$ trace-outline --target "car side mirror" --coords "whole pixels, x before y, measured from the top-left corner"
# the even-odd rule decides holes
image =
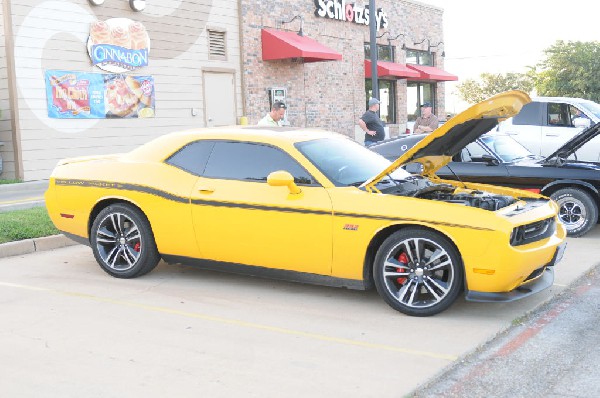
[[[499,161],[494,157],[493,156],[488,154],[485,154],[481,156],[482,161],[491,166],[491,165],[495,166],[499,165]]]
[[[573,123],[574,127],[583,127],[585,128],[590,127],[591,123],[590,119],[588,119],[584,117],[578,117],[574,119],[573,118]]]
[[[276,171],[269,174],[267,178],[267,183],[271,186],[287,186],[291,194],[297,194],[301,193],[301,189],[294,183],[294,177],[290,173],[286,171],[280,170],[281,171]]]

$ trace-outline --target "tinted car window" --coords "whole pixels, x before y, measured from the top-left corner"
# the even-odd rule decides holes
[[[543,104],[539,102],[531,102],[524,105],[519,113],[513,117],[512,125],[535,125],[539,126],[542,125],[542,108]]]
[[[297,184],[311,184],[315,182],[308,172],[286,153],[279,149],[270,146],[252,143],[232,142],[216,142],[203,174],[205,177],[254,181],[266,181],[269,174],[274,171],[283,170],[290,172]]]
[[[214,145],[214,141],[195,141],[183,147],[173,155],[167,159],[167,163],[196,175],[200,176],[203,172]]]
[[[468,160],[470,161],[479,162],[483,161],[483,155],[489,155],[489,153],[477,142],[472,142],[464,148],[466,153],[470,159]]]
[[[513,162],[520,159],[529,158],[535,158],[535,156],[528,150],[515,140],[509,136],[501,135],[496,136],[494,135],[481,137],[481,140],[487,147],[493,150],[495,154],[501,158],[503,162]]]
[[[548,108],[547,121],[549,126],[559,126],[563,127],[566,126],[570,126],[570,117],[568,107],[568,105],[563,103],[549,103]]]

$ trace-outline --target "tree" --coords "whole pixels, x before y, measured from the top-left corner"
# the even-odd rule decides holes
[[[600,56],[600,42],[596,41],[588,42],[565,42],[560,40],[544,51],[546,59],[536,65],[532,74],[538,94],[548,96],[557,96],[578,97],[600,102]]]
[[[529,93],[533,88],[533,82],[532,77],[528,74],[515,73],[499,74],[482,73],[480,76],[481,81],[470,79],[465,80],[463,83],[457,85],[458,94],[461,99],[469,103],[478,103],[492,96],[500,93],[506,91],[518,89]]]

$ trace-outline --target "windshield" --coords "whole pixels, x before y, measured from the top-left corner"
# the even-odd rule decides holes
[[[591,113],[598,119],[600,119],[600,105],[592,101],[584,101],[578,104],[583,108],[587,110]]]
[[[481,141],[499,157],[501,158],[503,162],[509,163],[520,159],[529,158],[535,158],[536,156],[511,137],[504,135],[489,135],[487,136],[482,136]]]
[[[339,138],[326,138],[298,143],[295,145],[301,153],[307,158],[333,183],[338,186],[359,185],[370,178],[378,174],[392,163],[376,153],[349,139]],[[392,179],[401,180],[412,175],[401,168],[391,174]]]

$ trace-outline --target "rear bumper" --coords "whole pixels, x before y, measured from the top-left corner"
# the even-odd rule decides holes
[[[465,295],[466,301],[481,302],[509,302],[518,300],[535,294],[551,286],[554,281],[554,270],[553,266],[561,260],[566,246],[566,242],[558,246],[552,259],[548,264],[543,267],[543,271],[539,277],[528,282],[522,284],[513,290],[508,292],[484,292],[468,290]]]

